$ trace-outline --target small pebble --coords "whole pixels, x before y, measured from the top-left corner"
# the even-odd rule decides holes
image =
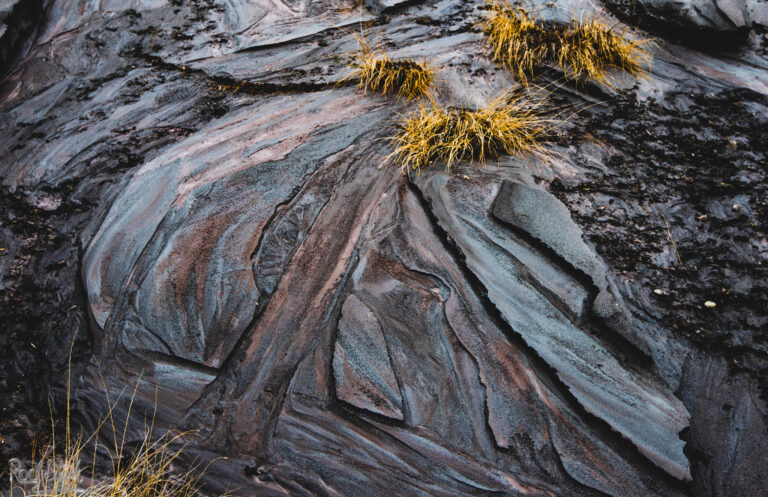
[[[716,303],[712,301],[706,301],[704,304],[704,306],[711,309],[716,307]]]
[[[657,295],[664,295],[664,291],[661,289],[657,289],[659,288],[653,290],[653,292]]]
[[[739,204],[734,204],[733,203],[732,208],[735,211],[739,211],[741,209],[741,205]]]

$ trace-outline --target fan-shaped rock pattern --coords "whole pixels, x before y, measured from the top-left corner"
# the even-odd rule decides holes
[[[76,330],[93,332],[93,355],[78,376],[77,406],[87,424],[105,409],[104,386],[112,396],[139,380],[134,409],[157,409],[156,427],[191,427],[189,453],[213,461],[205,480],[212,491],[234,486],[249,495],[559,495],[636,497],[684,495],[687,480],[717,479],[710,496],[725,484],[749,496],[760,481],[723,471],[733,461],[758,460],[768,449],[763,407],[746,394],[729,396],[745,418],[723,420],[715,398],[726,389],[724,366],[663,326],[659,318],[641,313],[615,278],[610,260],[599,257],[569,213],[570,206],[546,191],[554,182],[587,174],[586,154],[601,168],[610,168],[607,144],[582,140],[572,133],[567,147],[550,143],[554,155],[522,161],[512,158],[486,169],[463,164],[449,174],[437,166],[409,179],[385,162],[393,122],[409,103],[358,91],[342,78],[349,72],[341,58],[359,46],[349,33],[367,19],[368,36],[396,56],[427,57],[438,69],[436,99],[477,106],[515,81],[486,57],[477,24],[484,14],[483,2],[316,1],[124,2],[50,0],[42,23],[2,85],[0,122],[9,132],[0,142],[3,198],[14,220],[21,201],[53,215],[43,225],[63,233],[41,252],[23,252],[34,236],[15,225],[1,233],[16,266],[0,261],[0,275],[18,277],[28,260],[47,268],[66,256],[77,270],[51,276],[75,300]],[[720,58],[669,44],[643,82],[618,79],[604,99],[623,93],[669,107],[666,94],[740,88],[768,94],[768,60],[751,46],[741,54]],[[598,4],[575,0],[541,14],[563,23],[574,9],[596,13]],[[584,86],[561,86],[553,96],[582,104],[591,99]],[[734,447],[691,463],[685,442],[696,448]],[[748,472],[764,475],[768,469],[756,462]],[[143,429],[137,421],[128,432],[138,437]],[[750,442],[736,443],[742,428]]]

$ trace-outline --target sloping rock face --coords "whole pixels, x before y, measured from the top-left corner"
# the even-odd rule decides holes
[[[762,495],[768,474],[768,448],[764,288],[767,264],[764,185],[768,118],[768,65],[759,30],[737,51],[710,55],[674,45],[659,46],[650,76],[638,83],[618,76],[616,89],[564,85],[556,70],[543,76],[556,82],[553,100],[590,107],[550,144],[551,156],[526,160],[510,158],[483,169],[466,164],[446,173],[438,166],[409,179],[385,161],[395,119],[413,104],[359,91],[345,79],[357,29],[395,56],[426,58],[438,69],[436,98],[447,104],[478,106],[516,82],[488,59],[477,24],[484,14],[483,2],[444,0],[417,2],[271,1],[203,2],[53,0],[0,88],[2,206],[0,270],[6,351],[5,390],[24,384],[27,403],[59,391],[69,342],[76,337],[76,413],[83,424],[93,427],[112,401],[126,414],[124,391],[137,387],[132,410],[154,412],[156,429],[190,428],[188,454],[212,461],[205,480],[211,492],[237,488],[242,495],[609,495],[618,497]],[[707,229],[695,236],[685,223],[699,205],[657,171],[688,167],[679,133],[693,109],[707,122],[697,131],[741,162],[743,191],[707,205],[709,216],[723,215],[721,200],[747,216],[749,240],[733,235],[729,247],[744,254],[740,267],[726,260],[732,284],[745,294],[710,331],[710,309],[669,306],[648,297],[668,295],[681,280],[668,272],[695,274],[703,264],[687,267],[674,241],[707,244],[720,235]],[[739,133],[719,122],[724,106],[710,112],[693,101],[704,97],[739,106]],[[637,166],[635,182],[665,183],[669,198],[635,187],[620,195],[627,173],[618,157]],[[574,1],[541,12],[563,23],[574,11],[599,12],[597,3]],[[624,229],[645,265],[627,272],[626,246],[614,240]],[[699,325],[712,343],[691,338],[666,313]],[[733,357],[710,345],[739,330]],[[592,203],[610,199],[622,214],[593,215]],[[129,419],[129,435],[141,438],[143,417]],[[677,201],[672,219],[686,235],[673,230],[663,210]],[[46,377],[39,379],[30,364],[44,364]],[[665,160],[657,164],[645,156],[652,150]],[[750,358],[736,371],[729,362]],[[713,279],[689,280],[706,287]]]
[[[688,28],[721,31],[729,31],[759,25],[768,25],[768,3],[761,0],[640,0],[638,3],[641,8],[661,19],[667,18],[671,22]]]

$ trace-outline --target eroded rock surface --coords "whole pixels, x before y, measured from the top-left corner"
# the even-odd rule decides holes
[[[658,18],[667,18],[685,28],[720,31],[727,31],[752,27],[757,25],[768,26],[768,4],[762,0],[641,0],[637,2],[640,8],[647,10],[649,14]]]
[[[581,106],[600,98],[548,145],[551,155],[526,161],[510,158],[483,169],[465,164],[448,173],[438,165],[410,179],[385,161],[395,119],[413,105],[359,90],[344,79],[361,20],[369,38],[396,56],[426,58],[438,68],[436,98],[447,104],[479,105],[516,82],[488,59],[477,24],[485,13],[482,1],[350,2],[80,2],[53,0],[2,84],[0,96],[0,164],[2,315],[11,331],[2,335],[7,351],[3,388],[14,393],[14,410],[60,390],[67,343],[76,335],[77,416],[91,427],[106,407],[104,388],[115,398],[139,382],[133,409],[152,411],[157,398],[156,428],[191,428],[189,454],[213,461],[205,480],[211,491],[237,487],[246,495],[609,495],[614,496],[759,495],[768,476],[764,387],[764,314],[750,301],[746,323],[726,309],[721,326],[744,331],[743,355],[730,357],[683,332],[667,311],[689,322],[707,320],[703,309],[668,308],[650,300],[643,267],[628,275],[626,249],[612,238],[623,221],[642,257],[670,267],[672,241],[710,243],[714,235],[686,238],[648,214],[648,205],[666,209],[665,199],[619,196],[622,158],[662,185],[658,170],[686,167],[688,144],[665,138],[700,97],[742,93],[742,117],[765,123],[768,64],[757,29],[752,42],[726,53],[705,53],[670,43],[657,49],[650,76],[639,83],[617,74],[615,89],[563,84],[555,68],[543,75],[557,83],[552,100]],[[748,182],[764,172],[765,130],[735,135],[712,115],[698,130],[707,141],[737,148]],[[758,188],[728,198],[752,224],[751,239],[729,238],[733,250],[749,245],[742,264],[766,265],[762,202],[751,198]],[[603,227],[588,205],[610,197],[628,216]],[[601,12],[600,4],[573,0],[541,14],[564,23],[573,11]],[[748,297],[761,285],[734,265],[730,274]],[[697,199],[676,196],[680,203],[669,220],[682,225]],[[742,371],[727,367],[726,359],[750,359]],[[134,419],[128,433],[139,440],[144,426]],[[29,364],[45,364],[45,375],[37,380]],[[670,163],[641,160],[655,150]],[[650,263],[646,273],[664,281],[665,274]],[[714,203],[706,215],[728,218]]]

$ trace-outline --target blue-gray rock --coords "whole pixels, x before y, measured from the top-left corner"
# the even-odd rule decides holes
[[[445,172],[439,163],[410,179],[386,159],[397,119],[419,105],[360,90],[346,78],[359,30],[394,57],[426,58],[437,70],[433,99],[447,105],[480,106],[516,82],[511,74],[491,61],[477,25],[486,12],[481,1],[377,2],[329,1],[131,2],[51,0],[0,85],[0,293],[0,318],[6,323],[3,387],[18,406],[61,397],[69,342],[76,334],[75,403],[78,421],[91,428],[108,408],[106,392],[124,417],[129,403],[118,394],[138,386],[131,410],[155,415],[155,430],[187,429],[188,454],[212,462],[203,480],[211,493],[235,486],[246,495],[502,495],[647,497],[684,495],[686,480],[702,495],[758,495],[767,476],[765,409],[757,380],[736,370],[742,390],[732,392],[725,361],[678,332],[635,284],[643,275],[621,273],[613,256],[585,238],[584,205],[549,192],[621,168],[622,149],[578,133],[587,118],[578,116],[544,157],[507,158],[483,168],[467,163]],[[723,58],[671,43],[658,49],[648,77],[638,81],[617,73],[610,88],[563,84],[557,72],[551,82],[554,96],[606,117],[612,109],[663,109],[675,118],[653,120],[656,127],[625,129],[628,117],[589,121],[592,132],[661,134],[710,92],[752,95],[738,106],[741,113],[761,120],[767,114],[759,99],[768,93],[768,61],[756,44]],[[735,27],[762,23],[760,10],[718,2],[718,13]],[[535,1],[546,19],[567,23],[574,10],[597,14],[599,5],[575,0],[557,10]],[[659,261],[670,255],[667,230],[636,235]],[[719,149],[759,143],[743,134],[717,138]],[[615,200],[633,219],[648,217],[649,204],[638,205]],[[142,414],[128,422],[129,443],[143,439]],[[756,147],[747,167],[727,184],[756,173],[761,156]],[[761,208],[744,191],[732,196],[749,214]],[[669,163],[682,160],[674,147],[658,152]],[[712,207],[722,222],[735,222],[727,209]],[[758,356],[743,368],[756,372],[762,365]],[[681,202],[674,214],[682,217],[690,203]],[[11,391],[28,384],[25,399]]]

